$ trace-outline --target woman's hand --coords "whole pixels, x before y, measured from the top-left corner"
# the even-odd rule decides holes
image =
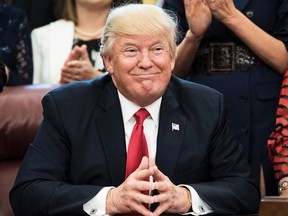
[[[236,8],[233,2],[233,0],[205,0],[213,16],[221,22],[229,22],[230,19],[233,18],[237,11],[239,14],[239,12]]]
[[[104,74],[101,72],[96,70],[93,66],[89,58],[86,45],[82,45],[81,47],[77,46],[74,47],[70,53],[61,71],[61,83],[68,83],[76,81],[87,80],[88,80]]]
[[[202,37],[209,26],[211,22],[212,18],[212,15],[210,10],[206,2],[207,1],[199,0],[184,0],[184,4],[187,22],[188,22],[189,28],[193,36],[197,38]]]

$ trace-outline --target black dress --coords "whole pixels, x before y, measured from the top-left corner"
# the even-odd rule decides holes
[[[7,85],[11,86],[27,84],[31,84],[33,76],[32,48],[31,44],[30,31],[25,12],[17,8],[5,5],[4,3],[0,2],[0,51],[2,55],[4,63],[10,70],[9,77]]]

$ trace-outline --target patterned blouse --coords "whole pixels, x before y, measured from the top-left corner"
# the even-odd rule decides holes
[[[2,55],[4,63],[8,67],[10,72],[8,81],[7,85],[10,86],[28,84],[32,84],[33,69],[32,50],[30,34],[30,29],[28,25],[28,21],[24,12],[20,9],[6,5],[0,1],[0,51]]]
[[[277,180],[279,180],[284,177],[288,176],[288,70],[285,74],[282,84],[281,92],[280,93],[280,97],[277,109],[276,124],[275,130],[271,134],[268,140],[268,145],[267,145],[270,158],[273,164],[275,176]]]

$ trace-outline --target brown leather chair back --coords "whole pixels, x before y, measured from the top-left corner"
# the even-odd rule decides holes
[[[9,192],[14,182],[21,161],[26,152],[29,145],[33,140],[42,120],[42,110],[41,101],[44,95],[49,91],[59,86],[60,85],[22,85],[24,86],[5,87],[3,92],[0,95],[0,216],[12,216],[13,214],[9,201]]]

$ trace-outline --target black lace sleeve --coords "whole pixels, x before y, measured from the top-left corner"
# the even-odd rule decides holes
[[[8,86],[28,84],[32,84],[33,73],[32,50],[30,34],[30,30],[27,18],[25,13],[20,9],[4,5],[0,3],[0,49],[5,65],[9,68],[10,74],[9,72]]]

